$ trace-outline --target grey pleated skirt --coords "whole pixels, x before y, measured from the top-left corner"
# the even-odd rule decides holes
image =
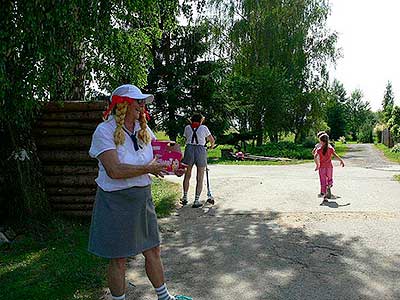
[[[160,239],[155,208],[152,200],[151,191],[151,185],[144,187],[134,187],[119,191],[107,192],[98,187],[94,205],[90,230],[88,251],[101,257],[110,258],[122,258],[136,255],[144,251],[160,245]]]

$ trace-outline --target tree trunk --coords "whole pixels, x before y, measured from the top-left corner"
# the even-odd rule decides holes
[[[95,197],[92,195],[88,196],[82,195],[62,195],[60,196],[53,196],[49,197],[49,202],[53,203],[54,205],[55,203],[59,204],[63,203],[64,204],[69,204],[82,203],[93,204]]]
[[[40,151],[39,150],[38,155],[41,161],[46,162],[78,162],[83,163],[90,164],[97,163],[95,162],[97,161],[90,157],[87,150],[74,151],[74,150],[70,151],[66,150],[60,150],[56,151]]]
[[[269,131],[268,132],[268,136],[270,140],[270,142],[275,143],[277,143],[279,141],[278,134],[277,132]]]
[[[259,134],[257,134],[256,145],[258,146],[262,146],[263,142],[263,134],[261,133]]]
[[[50,121],[65,121],[74,120],[79,122],[82,121],[93,121],[102,122],[102,113],[99,111],[82,111],[80,112],[71,112],[67,113],[61,112],[52,112],[44,114],[41,116],[41,120]]]
[[[95,130],[99,122],[90,122],[72,121],[74,122],[68,121],[55,121],[57,120],[50,121],[40,120],[36,123],[36,127],[41,128],[59,128],[82,129]]]
[[[46,190],[49,197],[56,196],[89,196],[93,197],[93,196],[96,192],[97,187],[96,186],[90,187],[78,187],[80,188],[74,187],[60,186],[57,186],[53,187],[47,187]]]
[[[77,101],[75,102],[50,102],[45,105],[45,111],[48,112],[59,112],[63,113],[70,112],[96,111],[99,111],[99,113],[106,110],[107,108],[107,102],[105,101],[85,102],[87,101]]]
[[[49,175],[61,175],[59,174],[69,175],[86,174],[97,175],[98,173],[98,169],[96,164],[92,164],[94,165],[87,165],[83,166],[79,165],[47,165],[43,166],[43,168],[44,174]]]
[[[47,176],[45,179],[46,185],[54,187],[67,186],[79,188],[84,186],[87,187],[93,187],[97,186],[95,179],[97,175],[84,174],[80,174],[78,175],[63,175]]]
[[[299,129],[295,134],[295,143],[300,144],[305,140],[305,136],[304,131],[303,129]]]

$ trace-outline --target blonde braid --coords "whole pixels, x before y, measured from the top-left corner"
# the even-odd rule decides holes
[[[125,135],[123,129],[123,127],[127,110],[128,106],[128,102],[122,102],[124,103],[119,103],[117,104],[117,108],[115,114],[116,122],[117,126],[114,133],[114,139],[116,146],[121,145],[125,142]]]
[[[138,137],[143,143],[148,144],[151,142],[151,138],[149,133],[147,130],[147,122],[145,114],[143,110],[142,110],[139,117],[140,128],[141,128],[138,134]]]

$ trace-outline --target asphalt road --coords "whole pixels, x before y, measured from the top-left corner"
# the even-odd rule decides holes
[[[173,216],[160,220],[163,241],[162,254],[166,270],[167,283],[170,290],[192,296],[196,300],[271,299],[400,299],[400,183],[392,179],[394,174],[400,174],[400,165],[388,162],[372,145],[350,145],[350,150],[344,158],[346,165],[343,169],[335,161],[333,192],[337,199],[331,199],[328,206],[320,206],[318,175],[312,164],[281,166],[240,166],[210,165],[210,176],[213,194],[217,202],[213,207],[206,206],[202,209],[182,208]],[[155,299],[153,290],[145,275],[143,257],[138,257],[129,261],[128,274],[128,299]],[[193,201],[195,181],[193,177],[190,195]],[[181,178],[169,177],[172,181],[181,182]],[[205,189],[202,198],[206,198]]]

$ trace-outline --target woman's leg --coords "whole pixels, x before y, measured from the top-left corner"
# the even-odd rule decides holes
[[[125,294],[125,278],[126,262],[126,258],[114,258],[116,259],[111,259],[109,264],[108,271],[108,285],[112,295],[113,296],[117,297]]]
[[[145,258],[145,267],[146,273],[148,277],[154,288],[157,288],[164,284],[165,280],[164,279],[164,271],[161,259],[160,252],[160,247],[158,246],[151,249],[144,251],[143,254]]]
[[[183,192],[182,203],[183,205],[187,204],[187,195],[189,188],[190,181],[192,169],[193,166],[191,165],[192,166],[188,166],[185,172],[183,183]]]

